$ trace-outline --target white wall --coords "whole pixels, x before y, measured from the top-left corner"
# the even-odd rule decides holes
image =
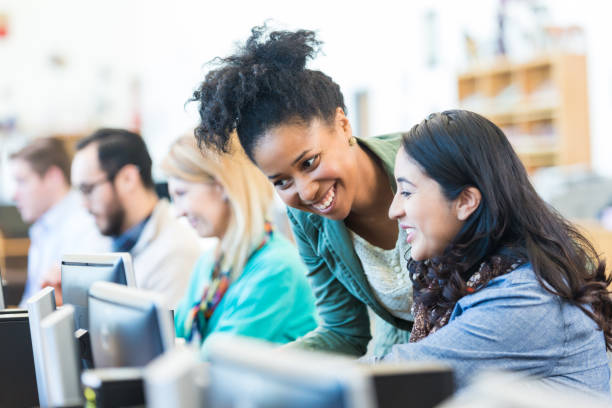
[[[52,132],[82,132],[100,126],[132,126],[136,109],[142,110],[142,130],[155,160],[162,158],[169,143],[196,122],[195,105],[183,106],[207,70],[204,63],[219,55],[226,55],[233,50],[234,42],[246,39],[251,27],[271,18],[273,27],[315,29],[324,42],[322,55],[311,65],[331,75],[342,88],[352,118],[354,92],[367,89],[370,96],[370,133],[375,134],[407,129],[432,111],[456,107],[456,73],[465,65],[463,31],[467,29],[482,44],[491,46],[496,30],[495,14],[498,4],[496,0],[422,1],[401,2],[382,0],[365,4],[348,0],[295,2],[281,1],[233,2],[114,0],[98,1],[68,0],[0,0],[0,11],[9,14],[11,32],[8,38],[0,41],[0,121],[9,109],[17,110],[20,135],[37,135]],[[555,23],[582,25],[587,33],[593,165],[599,171],[612,175],[612,161],[607,160],[612,144],[606,120],[612,107],[612,60],[607,39],[612,38],[612,28],[600,1],[548,0]],[[432,10],[437,14],[435,36],[431,43],[426,36],[425,16]],[[426,64],[429,43],[437,50],[438,64],[432,68]],[[60,55],[66,58],[65,68],[53,68],[48,61],[50,55]],[[140,80],[140,92],[130,90],[135,79]]]

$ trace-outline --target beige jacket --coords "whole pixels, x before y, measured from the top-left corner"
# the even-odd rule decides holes
[[[158,292],[164,295],[169,305],[174,309],[185,293],[193,267],[203,250],[198,237],[194,230],[187,224],[181,222],[172,212],[168,201],[163,199],[158,202],[150,218],[131,252],[133,259],[137,287]]]

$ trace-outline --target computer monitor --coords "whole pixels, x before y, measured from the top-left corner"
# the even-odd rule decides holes
[[[208,383],[208,374],[207,363],[201,361],[198,348],[191,347],[191,345],[181,345],[160,356],[147,365],[143,373],[146,402],[146,407],[151,408],[182,407],[206,407],[205,392]]]
[[[74,321],[74,308],[70,305],[65,305],[42,320],[40,328],[44,364],[43,364],[48,406],[56,407],[73,406],[82,406],[83,401],[80,383],[80,368],[77,341],[74,335],[75,330]]]
[[[53,287],[46,287],[27,300],[26,305],[29,317],[29,322],[36,378],[38,390],[38,395],[41,406],[49,406],[47,398],[46,384],[44,376],[44,361],[40,328],[42,320],[55,311],[56,307],[54,292]]]
[[[143,384],[143,369],[131,367],[114,367],[112,368],[104,368],[88,369],[83,371],[81,377],[81,383],[83,387],[86,401],[85,407],[115,408],[114,407],[145,407],[145,400]],[[183,407],[182,405],[174,404],[164,406],[164,408],[173,407]]]
[[[25,407],[38,406],[36,379],[30,336],[29,322],[27,311],[22,310],[21,313],[12,313],[0,314],[0,407]]]
[[[129,286],[135,286],[135,277],[132,265],[132,260],[129,253],[110,253],[106,254],[71,254],[62,256],[61,269],[61,279],[63,302],[74,306],[75,312],[75,329],[88,329],[89,325],[87,308],[88,290],[94,282],[101,281],[113,282]]]
[[[90,335],[94,366],[98,368],[113,367],[143,367],[156,357],[173,347],[174,341],[174,327],[170,315],[170,308],[166,305],[162,295],[151,292],[107,282],[97,282],[92,285],[89,295],[89,303]]]
[[[382,364],[373,366],[362,364],[346,357],[318,352],[282,348],[251,339],[218,335],[209,340],[210,380],[208,405],[220,408],[240,406],[248,406],[254,408],[304,407],[363,408],[392,408],[406,406],[417,408],[432,408],[454,392],[453,372],[449,367],[438,363],[421,363],[417,362],[390,365]]]

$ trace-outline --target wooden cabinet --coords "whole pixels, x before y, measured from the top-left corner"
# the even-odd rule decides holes
[[[543,57],[524,63],[511,63],[504,60],[461,73],[458,77],[458,97],[461,108],[476,112],[488,118],[502,128],[515,148],[529,172],[541,166],[584,164],[590,164],[590,146],[587,87],[586,60],[585,55],[561,54]]]

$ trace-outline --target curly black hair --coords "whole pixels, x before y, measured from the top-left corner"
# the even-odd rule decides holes
[[[236,130],[240,141],[248,156],[253,159],[252,153],[257,141],[267,130],[284,123],[308,123],[316,117],[331,123],[338,107],[345,109],[343,96],[338,85],[329,77],[321,72],[305,68],[307,60],[315,56],[321,43],[313,31],[303,30],[291,31],[273,31],[266,37],[267,26],[252,28],[250,38],[234,55],[213,60],[219,67],[209,72],[190,100],[199,102],[200,123],[194,131],[199,145],[227,152],[230,146],[229,142],[232,132]]]

